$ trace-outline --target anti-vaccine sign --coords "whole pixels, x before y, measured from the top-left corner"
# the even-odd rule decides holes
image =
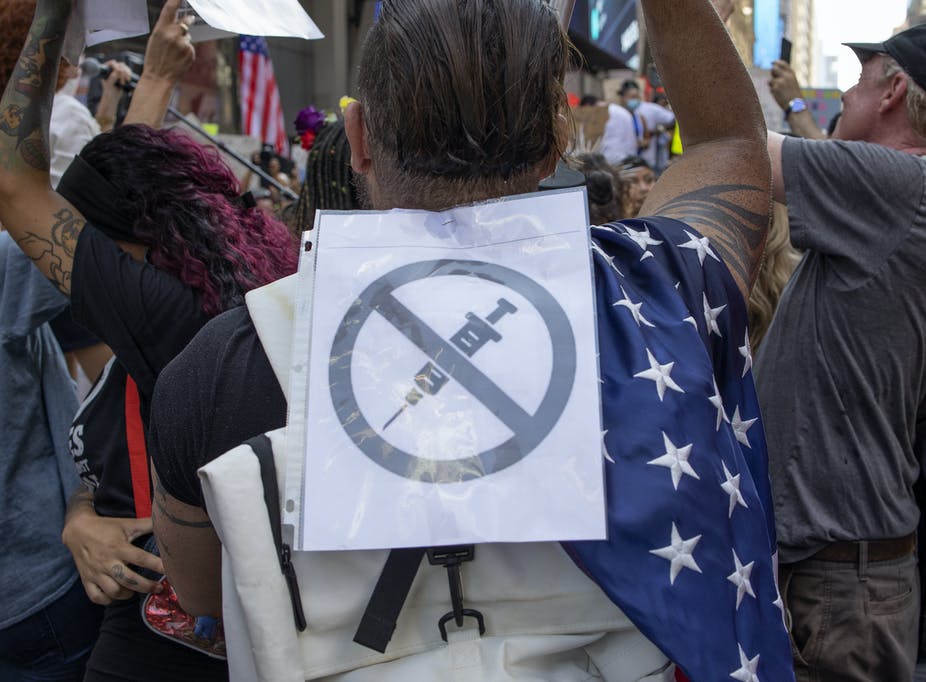
[[[323,213],[309,238],[313,252],[304,256],[299,279],[312,288],[311,300],[297,314],[289,439],[298,438],[299,471],[297,546],[306,551],[605,538],[605,527],[599,387],[593,291],[584,190],[537,194],[437,213],[397,211],[385,213]]]

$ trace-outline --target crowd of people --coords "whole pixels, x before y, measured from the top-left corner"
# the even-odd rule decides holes
[[[253,159],[276,183],[236,177],[216,149],[162,124],[172,90],[194,61],[189,18],[177,18],[181,0],[165,0],[125,120],[114,127],[114,111],[131,73],[113,62],[94,116],[66,91],[74,67],[61,57],[73,4],[66,0],[0,0],[0,341],[0,475],[7,486],[0,503],[0,679],[97,681],[375,679],[717,680],[894,682],[912,680],[920,646],[922,610],[917,555],[922,463],[926,450],[926,24],[877,43],[851,43],[863,69],[832,129],[823,133],[812,119],[790,65],[775,61],[768,83],[790,126],[789,136],[766,130],[758,96],[725,28],[733,0],[640,0],[663,89],[645,102],[637,80],[625,80],[613,102],[582,101],[606,122],[600,142],[580,145],[562,82],[573,57],[559,14],[547,0],[386,0],[364,42],[357,75],[358,98],[316,129],[304,170],[265,149]],[[239,462],[281,455],[289,398],[289,349],[301,235],[314,227],[319,210],[437,211],[535,193],[563,163],[584,178],[594,271],[608,538],[599,541],[484,545],[450,576],[421,560],[426,551],[290,553],[273,524],[235,526],[223,515],[222,490],[205,490],[199,473],[231,460],[231,500],[249,490],[279,512],[279,502]],[[239,534],[259,533],[278,546],[272,569],[244,587],[230,579]],[[438,637],[434,622],[452,606],[458,631]],[[685,153],[671,155],[671,139],[680,133]]]

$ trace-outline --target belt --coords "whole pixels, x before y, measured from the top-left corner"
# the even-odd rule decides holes
[[[868,561],[872,562],[893,560],[911,555],[916,547],[916,532],[900,538],[881,540],[859,541],[842,541],[831,543],[810,557],[810,559],[836,562],[857,563],[859,559],[862,543],[867,544],[868,556]]]

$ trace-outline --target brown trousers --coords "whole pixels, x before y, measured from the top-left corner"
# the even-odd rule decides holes
[[[891,561],[846,563],[810,559],[793,564],[782,564],[779,569],[779,583],[788,621],[797,682],[911,682],[916,661],[920,605],[919,579],[915,554]]]

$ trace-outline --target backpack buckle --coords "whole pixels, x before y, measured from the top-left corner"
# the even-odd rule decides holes
[[[464,618],[468,617],[477,619],[480,635],[485,634],[485,624],[483,614],[477,610],[465,608],[463,602],[464,598],[462,585],[461,564],[474,560],[474,545],[431,548],[427,550],[428,559],[430,564],[444,566],[447,570],[450,593],[453,610],[441,617],[438,624],[442,639],[446,642],[448,640],[446,626],[451,619],[459,629],[464,623]]]

